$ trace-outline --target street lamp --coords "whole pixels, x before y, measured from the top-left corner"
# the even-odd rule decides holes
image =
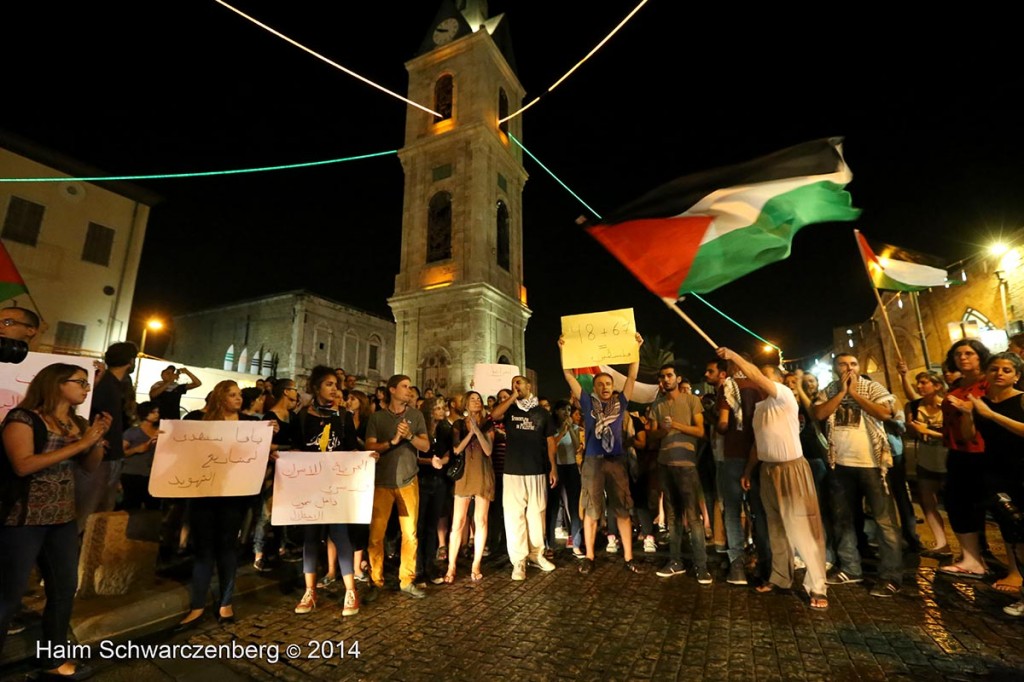
[[[144,353],[148,332],[151,330],[155,332],[163,329],[164,323],[160,320],[156,318],[150,318],[146,323],[143,330],[139,352],[140,358]]]

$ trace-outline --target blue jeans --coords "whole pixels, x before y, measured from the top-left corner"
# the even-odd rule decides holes
[[[245,514],[253,500],[248,497],[216,497],[191,499],[189,506],[191,520],[190,529],[195,555],[191,591],[191,609],[204,609],[211,584],[215,563],[217,568],[221,607],[231,606],[235,583],[238,560],[238,537]]]
[[[760,495],[760,477],[756,469],[752,476],[750,492],[743,491],[740,481],[748,461],[735,458],[728,458],[718,463],[716,479],[719,497],[722,501],[724,519],[728,545],[728,556],[730,563],[743,557],[746,538],[742,522],[743,503],[745,494],[759,562],[759,571],[766,579],[771,565],[770,543],[765,513]]]
[[[582,534],[582,526],[579,511],[579,507],[582,483],[579,468],[575,463],[566,465],[561,464],[557,465],[559,485],[549,495],[547,514],[547,527],[546,532],[548,545],[553,548],[555,544],[554,534],[557,514],[562,499],[561,494],[564,489],[570,528],[569,532],[574,547],[584,548],[584,540]],[[609,532],[613,532],[615,525],[609,525]]]
[[[32,568],[37,562],[43,579],[46,598],[42,619],[42,642],[66,646],[74,596],[77,589],[77,575],[79,544],[75,520],[60,525],[0,527],[0,593],[0,651],[2,651],[9,621],[20,611],[21,599],[26,590]],[[56,668],[66,661],[62,658],[43,657],[38,661],[44,669]]]
[[[337,558],[341,576],[354,574],[354,552],[348,530],[348,524],[313,524],[304,526],[303,561],[303,573],[317,573],[317,566],[321,541],[325,528],[328,536],[334,544],[337,551]],[[328,573],[332,567],[328,566]]]
[[[825,537],[826,563],[836,564],[836,557],[833,545],[835,538],[835,532],[832,524],[828,480],[830,472],[827,461],[820,458],[809,458],[808,463],[811,469],[818,497]]]
[[[843,571],[852,576],[863,576],[860,553],[857,548],[857,534],[854,526],[855,506],[860,505],[862,498],[866,499],[879,530],[880,578],[900,584],[902,580],[902,554],[900,548],[900,535],[892,495],[884,488],[879,469],[836,465],[830,480],[831,502],[839,563]]]
[[[700,519],[700,479],[696,467],[659,465],[658,468],[660,481],[664,495],[664,505],[670,536],[670,560],[681,561],[682,555],[682,515],[685,514],[689,525],[689,534],[694,566],[699,571],[707,569],[706,549],[703,525]]]

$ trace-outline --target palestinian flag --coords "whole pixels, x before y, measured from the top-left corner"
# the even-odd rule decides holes
[[[877,242],[869,242],[860,231],[855,229],[854,233],[863,262],[874,287],[879,290],[913,292],[935,287],[945,286],[948,280],[946,268],[941,267],[942,261],[936,257],[902,248]]]
[[[27,293],[27,288],[12,259],[3,244],[0,242],[0,300],[9,300],[21,294]]]
[[[656,189],[604,219],[601,224],[586,229],[656,295],[673,301],[689,292],[706,293],[766,265],[789,257],[793,236],[802,227],[811,223],[854,220],[860,211],[852,208],[850,194],[842,189],[853,177],[841,153],[841,138],[829,138],[801,144],[746,163],[681,177]]]

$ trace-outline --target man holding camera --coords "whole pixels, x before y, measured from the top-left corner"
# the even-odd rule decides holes
[[[199,387],[203,384],[197,377],[186,368],[177,369],[174,365],[170,365],[161,372],[161,381],[155,383],[151,388],[149,394],[151,400],[158,404],[161,419],[180,419],[180,402],[183,395],[188,391]],[[182,372],[189,377],[190,382],[186,384],[178,383]]]

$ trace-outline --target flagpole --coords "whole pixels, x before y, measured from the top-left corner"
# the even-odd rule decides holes
[[[911,294],[911,298],[915,312],[919,330],[919,335],[922,351],[924,363],[926,371],[930,371],[931,367],[928,352],[927,342],[918,298],[919,292],[913,291]]]
[[[885,306],[882,301],[881,297],[877,288],[872,285],[872,289],[878,303],[887,329],[894,346],[898,361],[902,363],[904,360],[898,344]]]
[[[662,298],[666,306],[674,312],[682,319],[710,345],[713,349],[717,349],[719,346],[694,322],[681,310],[677,304],[678,300],[674,301],[672,299]]]

